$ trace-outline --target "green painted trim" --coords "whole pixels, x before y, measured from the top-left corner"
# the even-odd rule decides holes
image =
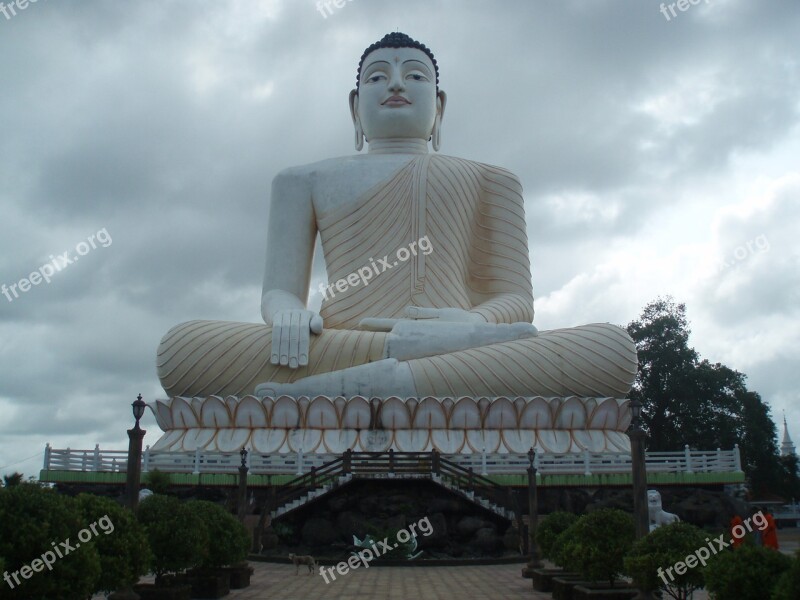
[[[624,486],[632,485],[632,478],[630,473],[617,473],[615,474],[596,474],[588,476],[577,474],[549,475],[537,475],[537,484],[542,487],[569,487],[574,486],[587,487]],[[648,473],[647,480],[649,484],[660,485],[695,485],[744,483],[745,478],[744,473],[720,472],[722,473]],[[124,484],[126,480],[126,472],[50,471],[41,470],[39,479],[43,482],[114,484]],[[167,473],[170,477],[170,483],[177,485],[234,486],[238,485],[238,474],[205,473],[198,475],[190,473]],[[294,474],[270,475],[248,474],[248,486],[259,487],[284,484],[295,478]],[[502,486],[526,486],[528,482],[526,474],[511,474],[509,475],[489,475],[488,479]]]

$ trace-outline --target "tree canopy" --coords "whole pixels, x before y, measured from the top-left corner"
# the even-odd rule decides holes
[[[796,472],[788,472],[788,462],[779,458],[776,427],[771,417],[770,409],[756,392],[747,389],[745,375],[722,364],[702,360],[696,350],[689,345],[690,331],[684,304],[677,304],[670,298],[659,298],[645,306],[638,320],[632,321],[626,328],[638,347],[639,371],[629,396],[642,402],[644,426],[648,433],[648,449],[652,451],[681,451],[686,444],[695,449],[733,448],[734,444],[739,444],[743,467],[752,491],[758,495],[769,492],[791,497],[791,490],[799,484]]]

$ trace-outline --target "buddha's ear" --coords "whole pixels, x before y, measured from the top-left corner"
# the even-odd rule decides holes
[[[355,147],[357,151],[361,151],[363,149],[364,139],[363,129],[358,114],[358,93],[356,89],[350,91],[349,99],[349,103],[351,115],[355,130]]]
[[[436,115],[431,135],[432,146],[434,151],[438,151],[441,144],[441,123],[445,110],[447,98],[445,92],[440,90],[437,94],[436,107]]]

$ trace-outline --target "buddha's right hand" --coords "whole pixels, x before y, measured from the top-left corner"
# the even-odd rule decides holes
[[[310,333],[319,334],[323,331],[323,321],[320,315],[312,311],[300,309],[279,310],[272,318],[272,343],[271,364],[275,365],[279,364],[293,369],[308,365]]]

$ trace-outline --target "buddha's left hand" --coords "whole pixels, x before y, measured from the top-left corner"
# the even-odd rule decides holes
[[[481,315],[457,308],[434,308],[426,307],[408,306],[405,310],[406,318],[417,320],[425,320],[429,319],[450,322],[472,322],[485,323],[486,321]]]

